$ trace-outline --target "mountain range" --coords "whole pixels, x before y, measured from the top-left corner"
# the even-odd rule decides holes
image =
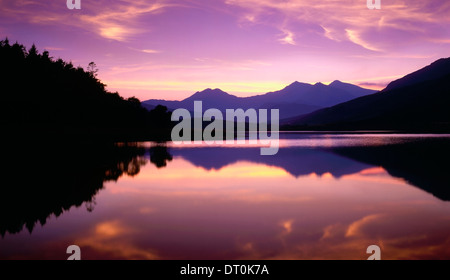
[[[384,89],[378,92],[338,81],[325,85],[321,83],[311,84],[295,82],[281,90],[251,97],[239,97],[226,93],[219,89],[207,89],[197,93],[181,101],[147,100],[142,103],[144,107],[151,109],[160,104],[170,109],[185,108],[192,112],[194,99],[203,101],[203,110],[210,108],[216,108],[220,110],[241,108],[245,110],[249,108],[262,109],[279,109],[282,130],[391,130],[414,131],[450,131],[450,72],[450,58],[442,58],[425,67],[392,82]]]
[[[436,60],[430,65],[392,82],[382,91],[310,113],[306,115],[302,115],[284,122],[284,129],[297,129],[302,130],[306,129],[343,130],[369,130],[384,129],[419,131],[448,131],[450,127],[450,58]]]
[[[184,108],[192,112],[194,111],[194,101],[202,101],[203,110],[214,108],[218,109],[224,113],[226,109],[236,109],[241,108],[245,110],[250,108],[259,109],[279,109],[280,119],[284,119],[310,113],[323,108],[331,106],[363,96],[371,94],[375,92],[374,90],[365,89],[351,84],[341,82],[336,80],[329,85],[325,85],[321,83],[311,84],[295,82],[281,90],[260,95],[248,97],[238,97],[227,93],[219,89],[208,89],[198,92],[187,98],[181,101],[151,100],[143,101],[142,104],[145,108],[152,109],[158,105],[163,105],[172,110],[179,108]]]

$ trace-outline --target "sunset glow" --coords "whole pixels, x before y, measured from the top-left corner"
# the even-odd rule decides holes
[[[72,61],[75,66],[85,67],[94,60],[100,69],[99,78],[113,91],[117,91],[124,96],[136,96],[142,100],[153,98],[164,99],[181,99],[206,88],[218,88],[241,97],[278,90],[295,81],[328,83],[336,79],[376,89],[382,89],[387,82],[427,65],[439,58],[449,56],[450,36],[450,4],[446,1],[406,1],[402,0],[382,1],[382,10],[368,10],[365,0],[339,1],[326,0],[314,1],[286,0],[226,0],[208,1],[204,0],[108,1],[82,1],[82,10],[69,10],[63,0],[45,2],[24,0],[10,1],[0,0],[0,35],[24,44],[29,48],[34,42],[40,51],[49,50],[53,57]]]

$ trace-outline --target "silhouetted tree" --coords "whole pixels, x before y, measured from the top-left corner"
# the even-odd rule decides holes
[[[89,73],[92,77],[96,78],[98,74],[98,70],[99,71],[97,66],[94,62],[90,62],[88,65],[87,69],[87,73]]]
[[[0,122],[4,127],[17,128],[15,132],[26,136],[52,134],[63,135],[68,132],[72,136],[107,138],[113,140],[155,139],[168,141],[172,125],[167,108],[159,107],[150,112],[141,106],[140,100],[134,97],[125,99],[116,92],[108,92],[105,85],[97,78],[98,68],[94,62],[90,62],[86,70],[80,67],[75,68],[71,62],[67,62],[60,58],[55,61],[47,50],[40,54],[35,44],[27,51],[25,47],[16,42],[12,47],[7,39],[0,41],[0,74],[4,90],[0,92],[2,100],[0,111]]]

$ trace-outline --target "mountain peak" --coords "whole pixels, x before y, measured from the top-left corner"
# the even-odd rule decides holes
[[[205,89],[206,90],[196,92],[193,96],[204,96],[202,97],[209,96],[227,95],[229,95],[229,94],[225,92],[218,88],[213,89],[209,88]]]
[[[197,92],[191,96],[185,99],[184,101],[195,100],[222,100],[231,98],[234,99],[239,98],[237,97],[229,94],[225,92],[220,89],[216,88],[214,89],[208,88],[204,90]]]
[[[330,82],[330,86],[340,85],[345,84],[339,80],[334,80],[331,84]]]
[[[289,85],[285,87],[285,89],[288,88],[295,88],[307,86],[307,87],[312,85],[310,85],[310,84],[298,82],[299,81],[295,81]]]
[[[343,90],[351,93],[355,98],[363,96],[377,92],[374,90],[366,89],[352,84],[343,82],[338,80],[336,80],[329,84],[329,87],[336,89]]]
[[[225,93],[225,92],[218,88],[213,89],[209,88],[206,89],[202,91],[196,93],[201,93],[212,94]]]

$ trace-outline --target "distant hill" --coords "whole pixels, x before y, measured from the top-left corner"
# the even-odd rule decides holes
[[[374,129],[395,129],[404,130],[433,131],[450,130],[450,58],[438,60],[430,65],[391,83],[382,91],[371,95],[365,96],[305,115],[290,119],[283,123],[285,129],[325,129],[336,130],[355,129],[359,130]]]
[[[374,93],[375,91],[362,88],[354,85],[343,83],[339,81],[335,81],[328,86],[320,83],[314,85],[303,83],[295,82],[279,91],[266,93],[266,94],[248,97],[238,97],[227,93],[219,89],[207,89],[201,92],[197,92],[191,96],[181,101],[149,100],[142,102],[143,106],[150,109],[157,105],[162,105],[167,107],[172,110],[179,108],[184,108],[192,112],[194,101],[202,101],[204,111],[209,108],[215,108],[225,112],[226,109],[234,109],[241,108],[245,110],[249,108],[260,109],[279,109],[280,118],[283,119],[303,114],[307,114],[322,108],[330,106],[362,96]]]

